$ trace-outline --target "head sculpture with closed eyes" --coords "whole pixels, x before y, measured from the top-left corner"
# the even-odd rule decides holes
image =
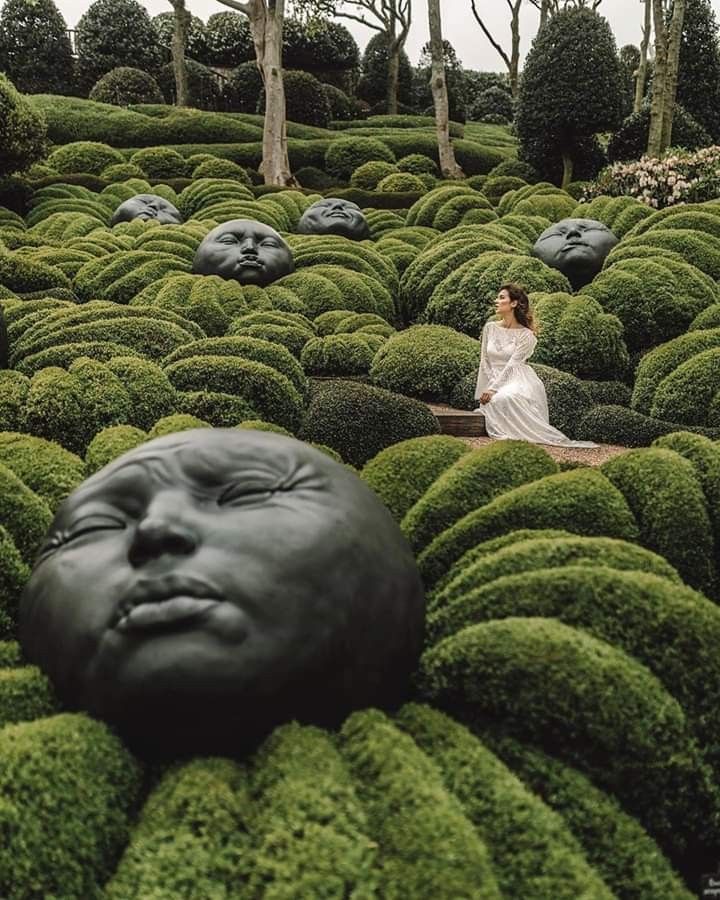
[[[170,202],[155,194],[138,194],[121,203],[115,210],[110,221],[110,226],[138,219],[146,221],[156,221],[162,224],[182,224],[184,220],[178,209]]]
[[[348,200],[337,198],[324,198],[311,205],[303,214],[299,221],[297,231],[301,234],[314,234],[319,235],[332,234],[346,237],[352,240],[364,240],[370,238],[370,230],[364,214],[358,205]]]
[[[115,726],[140,751],[157,755],[202,752],[231,754],[248,749],[276,725],[292,720],[333,726],[354,709],[370,706],[391,707],[402,701],[421,648],[424,618],[424,595],[414,557],[398,526],[373,492],[349,469],[300,441],[273,433],[232,429],[198,429],[158,438],[131,451],[90,477],[61,504],[25,589],[20,608],[20,640],[27,656],[47,674],[65,706],[85,710]]]
[[[294,271],[294,262],[291,248],[273,228],[255,220],[239,219],[223,223],[209,232],[198,247],[193,262],[192,271],[197,274],[216,275],[228,280],[235,280],[242,284],[265,286]]]
[[[601,269],[608,254],[619,240],[605,224],[597,220],[568,218],[562,220],[546,229],[538,238],[533,248],[533,254],[549,266],[562,272],[568,279],[575,291],[589,283]]]

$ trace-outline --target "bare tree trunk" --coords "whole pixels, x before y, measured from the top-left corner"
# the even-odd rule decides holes
[[[667,34],[665,26],[663,4],[662,0],[652,0],[653,8],[653,18],[655,34],[655,64],[652,93],[650,121],[647,151],[647,155],[655,158],[659,157],[662,150],[663,124],[667,69]]]
[[[446,178],[464,178],[464,173],[456,161],[449,134],[449,106],[446,82],[441,22],[440,0],[428,0],[428,13],[432,64],[430,84],[433,97],[441,174]]]
[[[644,6],[644,22],[642,32],[642,39],[640,47],[640,60],[636,75],[634,104],[633,111],[637,114],[641,109],[644,97],[647,68],[647,62],[648,52],[651,30],[651,0],[641,0]]]
[[[573,174],[574,164],[572,156],[564,150],[562,154],[563,162],[563,174],[561,187],[564,189],[571,183]]]
[[[185,51],[191,19],[191,14],[185,7],[185,0],[170,0],[174,13],[174,25],[171,46],[171,52],[176,91],[176,106],[185,107],[189,105],[187,73],[185,63]]]
[[[256,54],[256,62],[263,79],[266,100],[263,136],[263,157],[260,170],[266,184],[292,186],[297,184],[291,174],[287,150],[286,111],[282,66],[282,38],[285,0],[254,0],[243,2],[237,0],[219,0],[222,4],[239,11],[248,16]]]
[[[519,20],[520,16],[521,0],[506,0],[511,13],[511,51],[509,57],[505,50],[495,39],[477,9],[476,0],[471,0],[471,9],[476,20],[489,42],[500,56],[508,69],[509,80],[513,98],[517,99],[519,86],[520,32],[520,25]]]
[[[540,19],[539,28],[542,28],[546,23],[548,19],[550,11],[550,0],[542,0],[540,11]]]
[[[388,44],[388,67],[387,90],[386,99],[387,113],[393,115],[397,114],[398,110],[400,47],[396,39],[393,35]]]
[[[661,146],[664,152],[671,144],[673,122],[678,80],[679,60],[682,31],[686,0],[674,0],[673,13],[668,36],[667,66],[665,86]]]

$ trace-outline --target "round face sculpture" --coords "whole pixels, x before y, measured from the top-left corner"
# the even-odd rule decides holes
[[[362,211],[358,205],[347,200],[336,198],[325,198],[314,203],[303,214],[298,224],[298,233],[319,235],[330,234],[343,236],[353,240],[364,240],[370,237],[369,227]]]
[[[233,753],[249,749],[276,725],[293,719],[332,727],[353,709],[371,706],[392,707],[402,701],[421,649],[425,599],[414,557],[398,526],[371,490],[347,468],[300,441],[273,433],[231,429],[198,429],[159,438],[129,452],[86,480],[59,508],[25,590],[20,607],[20,640],[28,658],[48,675],[65,706],[85,710],[115,726],[133,747],[146,754]]]
[[[239,219],[223,223],[214,229],[203,239],[195,254],[192,271],[197,274],[216,275],[228,280],[235,280],[242,284],[265,286],[294,271],[294,263],[291,248],[273,228],[253,220]]]
[[[154,220],[162,224],[182,224],[184,220],[178,209],[171,203],[158,195],[150,194],[138,194],[125,201],[117,207],[110,221],[111,227],[122,222],[127,222],[137,219],[148,221]]]
[[[560,221],[547,229],[540,235],[533,248],[533,253],[550,267],[560,270],[568,279],[575,290],[589,283],[601,269],[610,250],[618,243],[618,239],[606,225],[599,221],[590,219],[572,219],[568,218]]]

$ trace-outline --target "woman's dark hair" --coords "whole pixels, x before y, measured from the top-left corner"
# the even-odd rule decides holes
[[[537,333],[537,326],[530,308],[529,298],[525,290],[521,285],[513,283],[508,283],[501,286],[499,291],[507,290],[511,300],[518,304],[514,308],[515,316],[519,324]]]

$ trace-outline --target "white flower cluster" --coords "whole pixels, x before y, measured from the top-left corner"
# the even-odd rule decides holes
[[[593,184],[586,188],[583,200],[588,201],[600,195],[631,196],[655,209],[659,209],[688,202],[698,202],[720,198],[720,146],[710,146],[691,152],[676,149],[670,151],[661,159],[644,156],[638,161],[617,163],[603,170]]]

